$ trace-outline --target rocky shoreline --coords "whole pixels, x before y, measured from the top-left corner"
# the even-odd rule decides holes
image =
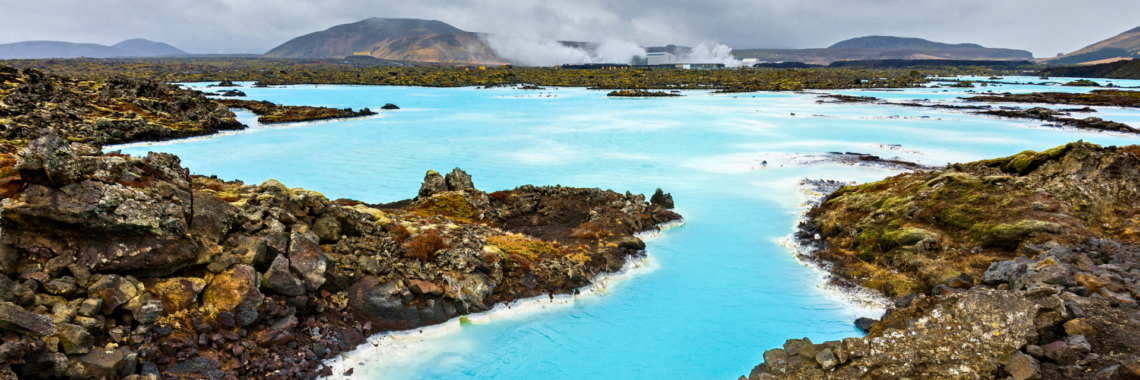
[[[36,133],[50,129],[62,134],[68,140],[97,146],[146,141],[160,141],[213,134],[221,131],[246,129],[229,109],[212,101],[201,93],[149,80],[123,77],[112,77],[105,80],[83,80],[53,75],[46,75],[34,69],[18,70],[0,64],[0,139],[9,143],[22,144],[39,137]]]
[[[496,303],[544,295],[571,294],[601,273],[616,271],[645,246],[634,234],[681,217],[671,212],[672,197],[659,191],[649,202],[644,197],[592,189],[528,186],[488,194],[475,189],[469,176],[457,169],[445,176],[429,171],[416,198],[385,205],[370,205],[346,199],[329,200],[319,193],[288,187],[271,180],[257,186],[188,174],[174,155],[160,154],[132,157],[66,141],[50,130],[23,148],[5,145],[0,225],[3,229],[0,328],[6,332],[0,351],[0,372],[38,378],[311,378],[333,374],[321,361],[363,343],[368,335],[441,323],[455,316],[486,310]]]
[[[357,112],[350,109],[339,109],[324,107],[278,105],[267,101],[256,101],[232,99],[220,99],[214,101],[228,107],[246,109],[258,115],[258,122],[262,124],[269,124],[314,121],[361,117],[378,114],[366,107]],[[385,109],[393,109],[394,105],[388,104]]]
[[[616,90],[608,93],[607,97],[683,97],[684,95],[680,94],[679,91],[675,93],[671,92],[659,91],[637,90]]]
[[[1101,119],[1096,117],[1076,118],[1064,117],[1076,113],[1092,113],[1097,111],[1087,106],[1110,106],[1137,107],[1135,99],[1140,99],[1140,95],[1133,96],[1128,94],[1140,94],[1140,92],[1116,91],[1109,95],[1095,93],[1107,90],[1095,90],[1094,95],[1076,96],[1082,94],[1045,93],[993,96],[976,96],[963,99],[974,102],[1012,102],[1086,105],[1079,109],[1052,109],[1041,107],[1034,107],[1026,109],[1019,107],[1001,107],[997,109],[987,105],[926,104],[917,102],[892,102],[873,97],[833,94],[821,95],[818,103],[874,103],[879,105],[958,110],[974,114],[1007,118],[1039,120],[1054,123],[1054,126],[1065,126],[1085,130],[1106,131],[1126,133],[1140,133],[1140,130],[1125,124]]]
[[[885,292],[895,303],[881,318],[856,321],[868,336],[815,344],[806,338],[788,340],[782,348],[765,351],[764,360],[745,379],[1011,378],[1016,379],[1132,379],[1140,377],[1140,263],[1140,246],[1137,242],[1140,160],[1140,146],[1105,148],[1085,143],[1074,143],[1044,152],[1024,152],[1013,157],[954,165],[944,170],[908,173],[879,182],[840,188],[811,210],[796,236],[800,243],[814,247],[816,259],[825,261],[836,279]]]

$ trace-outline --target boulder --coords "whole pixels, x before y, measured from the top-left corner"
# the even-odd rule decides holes
[[[1048,358],[1061,365],[1072,365],[1077,363],[1080,359],[1079,355],[1064,341],[1057,341],[1041,346],[1044,357]]]
[[[455,168],[452,172],[448,173],[445,177],[446,189],[449,191],[460,191],[473,190],[475,189],[470,175],[469,175],[459,168]]]
[[[257,334],[256,340],[260,346],[265,347],[276,345],[283,345],[295,340],[292,331],[298,324],[298,320],[293,314],[279,320],[269,327]]]
[[[222,273],[216,275],[203,291],[202,296],[202,301],[205,307],[215,310],[233,312],[236,326],[247,326],[258,318],[258,309],[265,298],[258,290],[260,282],[256,271],[250,266],[239,264]]]
[[[828,349],[824,349],[818,352],[815,356],[817,363],[826,371],[836,367],[840,363],[836,357],[833,353],[829,347]]]
[[[444,177],[437,172],[429,170],[426,174],[416,199],[432,197],[434,194],[447,191],[447,186]]]
[[[60,378],[65,376],[70,365],[68,358],[64,353],[54,352],[41,352],[41,353],[24,357],[25,364],[16,367],[16,372],[22,379],[39,378]]]
[[[36,337],[52,336],[56,334],[56,327],[51,317],[30,312],[21,307],[9,302],[0,302],[0,329],[9,330]]]
[[[397,330],[405,330],[418,327],[418,313],[415,317],[414,322],[409,320],[401,295],[401,291],[397,281],[380,282],[379,278],[375,276],[367,276],[352,285],[349,289],[349,307],[362,318],[371,322],[374,330],[378,331]]]
[[[469,305],[477,307],[481,309],[488,309],[483,300],[494,290],[494,285],[486,275],[480,272],[465,274],[461,274],[443,273],[443,282],[447,284],[448,297],[461,302],[465,305]]]
[[[437,296],[443,293],[440,287],[431,282],[422,280],[408,280],[408,288],[413,294],[420,295],[426,295]]]
[[[113,349],[97,349],[87,354],[70,358],[70,367],[67,372],[70,379],[103,379],[110,380],[121,379],[127,376],[135,374],[138,361],[138,355],[126,347],[120,347]]]
[[[69,355],[76,354],[85,354],[91,351],[94,343],[94,337],[87,332],[85,328],[77,325],[66,323],[61,323],[56,326],[57,331],[55,336],[59,339],[60,350]]]
[[[98,298],[102,300],[101,310],[103,314],[110,314],[121,305],[125,304],[135,298],[140,294],[139,285],[136,279],[129,277],[125,277],[113,275],[104,275],[94,282],[88,289],[88,295],[94,298]]]
[[[1070,335],[1089,335],[1097,333],[1097,329],[1089,320],[1082,318],[1078,318],[1067,321],[1062,325],[1066,333]]]
[[[90,147],[77,151],[57,136],[50,134],[30,142],[20,153],[17,168],[29,184],[17,195],[0,200],[0,226],[4,229],[3,242],[17,249],[67,258],[94,271],[128,271],[160,275],[172,273],[192,262],[196,254],[196,243],[186,235],[191,217],[192,194],[188,180],[175,155],[153,153],[143,157],[96,158],[79,154],[96,154]]]
[[[159,300],[151,299],[142,302],[136,307],[132,308],[132,315],[135,321],[141,324],[150,324],[159,320],[163,314],[163,303]]]
[[[646,246],[644,242],[639,238],[631,236],[619,239],[616,243],[619,248],[627,249],[636,251],[640,251],[645,250]]]
[[[164,368],[164,372],[176,376],[185,378],[218,380],[225,377],[225,373],[220,369],[221,363],[217,360],[204,357],[195,357],[195,358],[175,363]]]
[[[324,276],[327,268],[327,256],[320,250],[319,239],[316,234],[303,225],[298,224],[293,226],[290,239],[288,257],[291,268],[296,271],[308,290],[314,291],[320,288],[326,280]]]
[[[660,206],[667,209],[674,209],[674,204],[673,197],[668,193],[664,193],[661,188],[657,188],[655,192],[650,199],[650,203],[654,205]]]
[[[212,243],[219,243],[227,234],[238,211],[236,207],[207,193],[194,191],[193,196],[193,214],[192,221],[189,227],[191,233]]]
[[[206,282],[204,279],[195,277],[174,277],[176,278],[156,279],[146,279],[143,281],[146,286],[146,291],[161,302],[162,309],[168,313],[189,308],[193,303],[197,302],[199,295],[206,286]]]
[[[1039,262],[1030,264],[1027,272],[1011,284],[1011,289],[1020,290],[1031,288],[1039,284],[1070,286],[1076,284],[1072,272],[1067,265],[1060,265],[1052,258],[1048,258]]]
[[[869,332],[871,328],[878,320],[870,318],[863,317],[856,319],[855,324],[857,328],[865,333]]]
[[[262,279],[262,286],[282,294],[292,296],[297,296],[305,294],[305,284],[292,273],[289,268],[289,260],[282,255],[277,255]]]
[[[381,109],[388,110],[396,110],[400,109],[399,107],[391,103],[386,103],[385,105],[381,107]]]
[[[82,174],[77,161],[76,153],[72,150],[69,142],[61,137],[54,129],[48,129],[46,135],[28,142],[26,146],[19,151],[15,168],[25,182],[40,185],[59,187],[68,185],[79,179]]]
[[[982,277],[982,283],[986,285],[995,286],[1002,283],[1010,283],[1025,274],[1028,260],[1020,257],[1018,260],[1011,260],[992,263]]]
[[[51,294],[65,296],[76,290],[77,286],[75,278],[70,276],[62,276],[64,277],[57,278],[43,284],[44,290]]]
[[[1065,342],[1068,347],[1078,354],[1086,354],[1091,352],[1091,345],[1083,335],[1071,335],[1065,338]]]
[[[265,257],[268,247],[267,243],[270,239],[257,238],[239,234],[231,234],[229,238],[225,241],[225,246],[230,248],[233,255],[237,263],[254,266],[262,262]],[[284,230],[280,223],[273,219],[270,224],[276,223],[276,226],[281,226],[280,229],[283,241],[284,237]],[[286,248],[282,241],[280,253],[284,254]]]
[[[336,217],[329,214],[325,214],[313,222],[312,230],[321,242],[334,242],[340,239],[342,232],[340,224]]]
[[[1020,352],[1015,352],[1007,362],[1004,367],[1005,371],[1016,380],[1038,380],[1042,378],[1040,366],[1036,359]]]

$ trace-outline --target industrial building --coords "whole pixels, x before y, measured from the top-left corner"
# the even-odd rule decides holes
[[[647,65],[651,66],[655,65],[672,64],[676,62],[676,56],[670,53],[666,52],[651,52],[646,54],[647,61]]]

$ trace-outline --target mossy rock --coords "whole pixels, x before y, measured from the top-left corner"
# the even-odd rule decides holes
[[[1010,157],[979,161],[977,163],[985,166],[996,167],[1007,173],[1022,175],[1026,175],[1049,161],[1058,159],[1064,156],[1074,148],[1087,146],[1091,147],[1100,148],[1096,145],[1082,142],[1076,142],[1057,147],[1041,152],[1036,152],[1031,150],[1027,150]]]
[[[975,239],[984,247],[994,247],[1011,248],[1015,247],[1024,239],[1035,233],[1060,233],[1062,226],[1056,223],[1028,219],[1022,220],[1013,225],[1003,223],[995,225],[991,225],[983,223],[978,223],[971,228],[971,232]]]
[[[918,228],[904,228],[884,233],[882,239],[882,245],[885,247],[905,247],[917,244],[927,239],[937,239],[937,235],[932,232]]]

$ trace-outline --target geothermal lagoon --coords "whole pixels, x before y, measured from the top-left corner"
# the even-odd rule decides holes
[[[880,166],[852,166],[831,161],[827,152],[856,152],[932,165],[1008,156],[1026,149],[1042,150],[1079,140],[1108,146],[1140,143],[1138,136],[1045,127],[1042,122],[981,117],[961,112],[869,104],[816,103],[825,92],[716,94],[684,90],[685,97],[660,99],[613,99],[603,91],[569,88],[540,90],[309,85],[251,89],[245,82],[248,99],[284,104],[378,109],[387,102],[403,108],[367,118],[261,127],[251,113],[238,111],[239,121],[254,127],[246,131],[178,141],[110,147],[136,156],[151,151],[175,153],[192,172],[255,184],[269,179],[320,192],[331,199],[348,198],[383,204],[415,196],[425,172],[464,168],[481,191],[496,191],[528,184],[602,188],[650,195],[657,187],[672,194],[685,222],[646,238],[648,257],[579,296],[521,302],[414,331],[371,337],[370,343],[331,362],[337,375],[352,367],[357,379],[733,379],[763,361],[762,353],[792,338],[807,337],[817,342],[862,335],[851,322],[858,317],[878,317],[884,309],[874,296],[842,294],[826,287],[824,273],[797,260],[786,241],[811,195],[799,185],[804,178],[868,182],[903,172]],[[954,102],[968,90],[979,92],[1089,91],[1095,88],[1047,86],[1036,78],[1007,77],[990,87],[827,92],[903,101]],[[1079,114],[1140,126],[1140,111],[1098,107],[1098,114]],[[1115,80],[1114,86],[1140,86],[1138,81]]]

